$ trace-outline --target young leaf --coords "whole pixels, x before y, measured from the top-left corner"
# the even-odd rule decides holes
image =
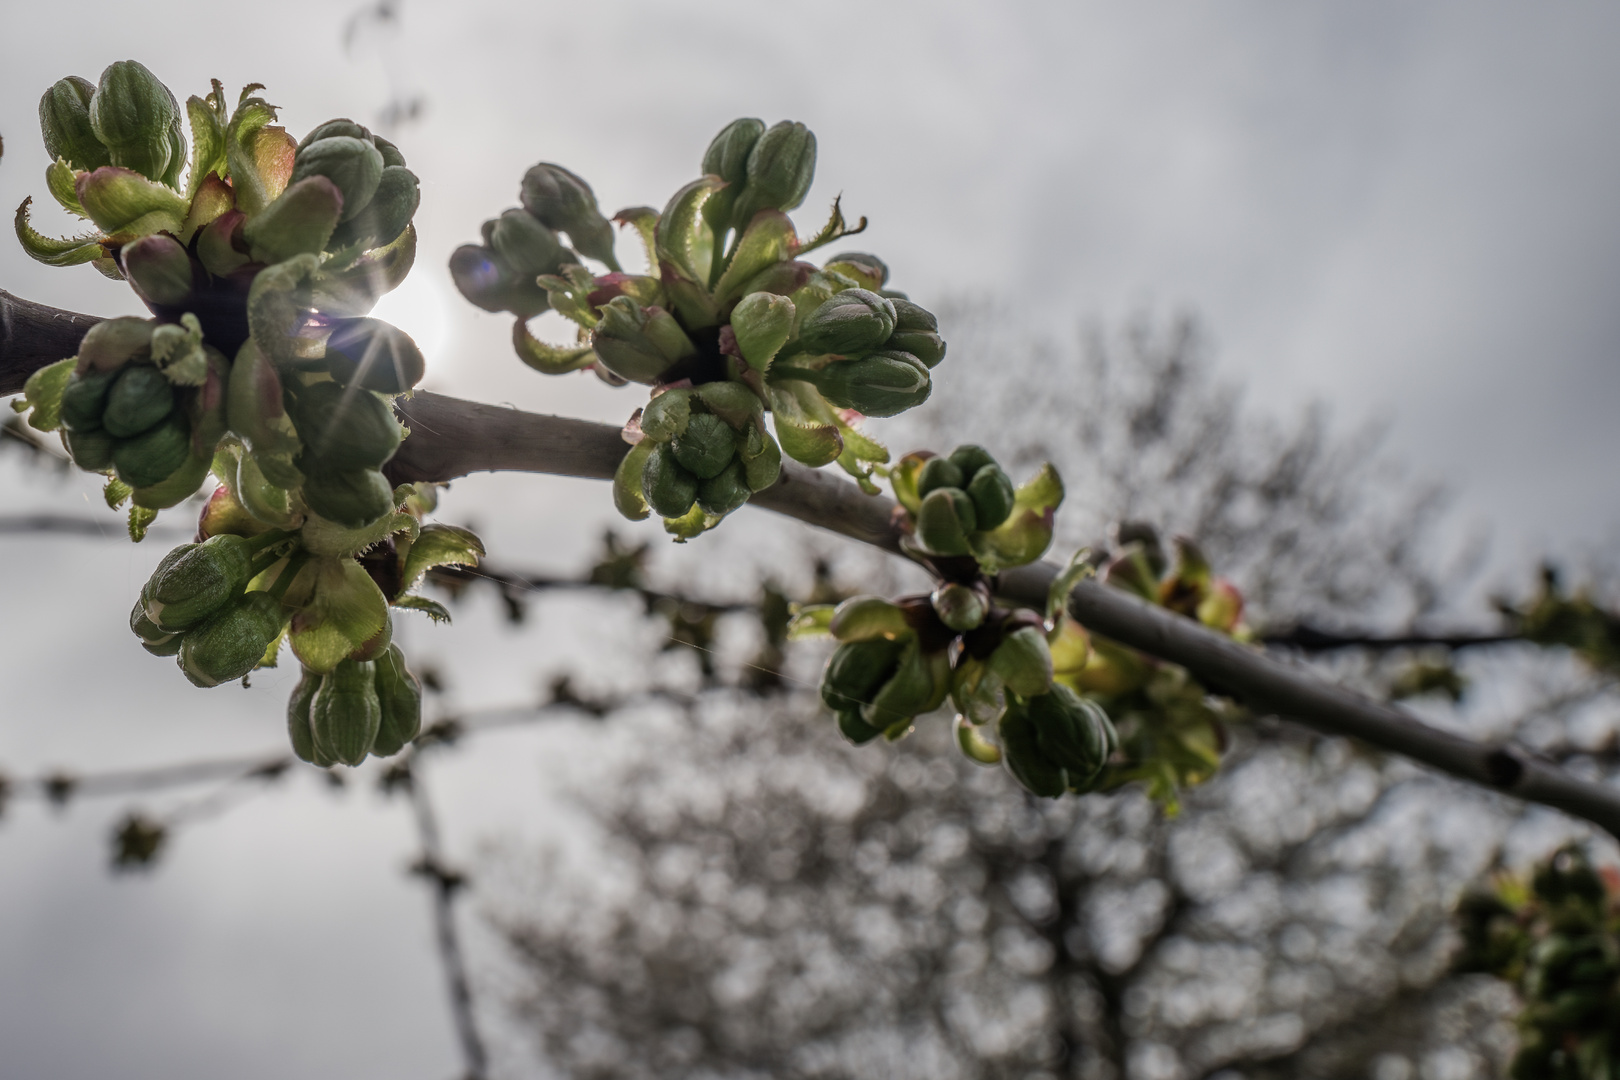
[[[53,266],[66,266],[77,265],[102,258],[106,254],[100,243],[101,237],[87,234],[63,239],[46,237],[31,227],[29,209],[31,196],[24,199],[13,218],[16,235],[25,252],[34,260]]]
[[[388,616],[388,602],[368,573],[353,558],[326,558],[317,559],[305,572],[314,574],[311,601],[293,617],[289,635],[290,646],[307,669],[320,673],[330,672],[351,652],[369,640],[383,628]]]
[[[29,418],[29,425],[39,431],[46,432],[57,430],[61,425],[61,399],[76,366],[76,358],[68,358],[39,369],[29,376],[24,385],[24,401],[33,408]]]
[[[403,567],[401,593],[407,592],[414,588],[431,568],[444,565],[476,566],[485,553],[481,540],[469,530],[441,524],[432,524],[423,527],[411,545]]]
[[[424,613],[435,623],[449,624],[452,620],[449,611],[441,604],[431,599],[413,594],[408,594],[396,598],[393,602],[394,607],[420,611]]]

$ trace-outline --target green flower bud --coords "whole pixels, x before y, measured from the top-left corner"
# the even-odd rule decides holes
[[[139,435],[116,443],[112,457],[118,478],[137,490],[160,483],[185,465],[191,456],[189,425],[183,413],[175,412],[162,422]]]
[[[124,272],[136,292],[149,307],[181,307],[191,298],[193,289],[193,268],[191,259],[184,246],[168,234],[158,233],[138,239],[122,248],[120,255]]]
[[[565,264],[575,262],[572,252],[562,244],[554,232],[530,214],[519,208],[513,208],[503,212],[489,227],[486,242],[515,273],[531,278],[544,274],[555,274]]]
[[[904,299],[890,299],[896,313],[895,328],[887,343],[887,347],[908,352],[916,356],[930,369],[943,360],[947,347],[938,332],[937,318],[917,304]]]
[[[917,476],[916,486],[918,498],[923,498],[939,488],[965,488],[965,478],[961,469],[949,457],[933,457],[926,461]]]
[[[801,351],[813,354],[859,355],[878,348],[891,336],[895,325],[895,311],[891,301],[865,289],[848,289],[834,295],[818,307],[803,322],[800,328],[798,346]]]
[[[80,468],[93,472],[101,472],[111,467],[116,440],[106,432],[98,429],[85,431],[68,430],[64,434],[65,443],[74,461]]]
[[[1008,634],[990,655],[988,662],[989,669],[1002,680],[1003,686],[1015,693],[1027,697],[1046,694],[1053,685],[1053,662],[1045,637],[1038,627],[1025,625]]]
[[[862,718],[859,709],[845,709],[837,712],[836,716],[838,729],[845,739],[855,746],[863,745],[877,738],[884,733],[881,729],[870,725]]]
[[[146,364],[133,364],[124,368],[110,388],[102,415],[102,427],[115,437],[128,438],[149,430],[170,415],[174,405],[174,393],[172,385],[156,367]]]
[[[745,479],[751,491],[756,492],[763,491],[776,483],[780,476],[782,455],[780,447],[770,435],[764,432],[761,424],[752,424],[741,457],[745,472]],[[753,442],[757,438],[759,444],[757,453],[751,452]]]
[[[318,254],[326,248],[346,207],[346,198],[335,180],[319,175],[303,176],[289,184],[276,199],[244,223],[241,235],[255,261],[272,264],[306,254]]]
[[[730,123],[717,134],[705,152],[701,167],[703,174],[716,176],[732,185],[739,185],[747,180],[747,168],[750,154],[767,128],[762,120],[754,118],[741,118]]]
[[[329,471],[380,467],[395,453],[402,439],[403,433],[388,404],[373,393],[358,387],[343,387],[330,381],[299,388],[293,398],[291,414],[304,447],[302,458],[314,468]]]
[[[763,372],[790,337],[795,317],[793,302],[785,296],[760,291],[747,294],[734,308],[730,320],[730,326],[739,352],[752,369]]]
[[[203,543],[185,548],[172,563],[160,564],[141,593],[146,614],[159,628],[167,632],[184,631],[196,626],[220,609],[245,587],[251,575],[253,548],[244,537],[227,534],[213,537]]]
[[[453,252],[449,262],[450,272],[458,290],[470,302],[486,311],[494,312],[507,311],[527,320],[549,309],[549,294],[530,277],[526,278],[511,267],[491,248],[471,244],[459,247]]]
[[[178,131],[180,124],[180,108],[172,92],[146,68],[132,59],[114,63],[104,70],[88,106],[89,119],[97,140],[107,148],[110,164],[134,170],[149,179],[174,185],[181,163],[175,159],[171,131]]]
[[[715,476],[701,481],[697,487],[696,502],[705,513],[717,516],[724,516],[747,502],[752,492],[748,485],[745,469],[741,461],[734,459],[729,465]]]
[[[380,724],[371,752],[379,758],[396,754],[415,738],[420,731],[421,713],[421,684],[407,667],[403,653],[396,644],[391,646],[375,660],[375,686],[380,708]]]
[[[371,142],[350,136],[334,135],[316,140],[297,152],[289,185],[314,176],[324,176],[336,185],[342,195],[341,222],[354,217],[370,203],[378,189],[384,167],[381,154]]]
[[[371,750],[379,731],[381,722],[381,705],[375,686],[375,662],[344,660],[325,676],[311,703],[311,723],[312,739],[316,752],[337,762],[354,766],[360,764]]]
[[[731,122],[714,138],[704,155],[701,168],[704,174],[719,177],[729,185],[712,194],[704,205],[703,214],[718,238],[723,236],[730,224],[735,204],[746,182],[748,157],[766,129],[763,121],[753,118],[743,118]]]
[[[923,499],[915,519],[915,537],[925,552],[943,556],[968,555],[973,553],[968,537],[976,524],[975,511],[966,493],[957,488],[938,488]]]
[[[338,118],[320,124],[310,131],[297,145],[297,151],[301,152],[313,143],[322,139],[338,136],[350,137],[365,141],[374,141],[374,136],[366,127],[346,118]]]
[[[400,164],[385,165],[372,200],[361,210],[334,230],[328,246],[334,251],[366,239],[366,248],[384,247],[399,237],[410,223],[420,203],[419,181],[414,173]]]
[[[993,463],[982,467],[974,474],[966,489],[974,505],[977,516],[977,527],[981,530],[991,530],[1004,523],[1011,514],[1014,504],[1015,493],[1011,481],[1000,467]]]
[[[71,76],[60,80],[46,91],[39,102],[39,120],[46,150],[52,160],[65,159],[78,170],[92,170],[113,163],[109,152],[96,136],[90,119],[89,106],[96,88],[86,78]]]
[[[372,134],[371,139],[384,158],[385,168],[400,167],[405,167],[407,163],[405,157],[395,144],[380,135]]]
[[[670,441],[670,447],[681,466],[700,480],[707,480],[720,474],[734,460],[738,434],[719,417],[708,413],[691,414],[684,432]]]
[[[1029,716],[1027,705],[1011,704],[997,725],[1003,752],[1003,763],[1022,787],[1039,797],[1058,798],[1067,791],[1067,781],[1062,767],[1049,760],[1040,749],[1036,729]]]
[[[339,385],[359,387],[384,394],[398,394],[410,390],[425,375],[425,358],[409,335],[384,321],[367,317],[338,320],[326,344],[326,368]]]
[[[335,469],[315,468],[306,474],[301,493],[309,509],[321,517],[347,528],[363,528],[393,510],[393,488],[381,472],[373,468],[357,468]]]
[[[72,377],[63,392],[61,402],[61,416],[63,424],[70,430],[84,432],[100,430],[102,423],[102,416],[110,389],[119,373],[115,371],[92,371]]]
[[[561,166],[543,163],[530,168],[522,180],[521,200],[525,208],[547,227],[568,233],[573,246],[580,252],[616,268],[613,227],[600,212],[593,191],[585,181]]]
[[[966,488],[966,481],[970,480],[985,466],[997,464],[993,456],[981,446],[974,444],[963,444],[956,447],[947,457],[960,471],[964,483],[953,485]]]
[[[331,761],[318,755],[314,742],[311,720],[311,711],[314,698],[323,680],[323,676],[306,668],[289,698],[287,709],[287,720],[290,743],[296,756],[301,760],[324,767],[330,765]]]
[[[147,616],[143,602],[138,599],[130,615],[130,628],[141,641],[142,645],[148,652],[158,656],[172,656],[179,652],[181,645],[181,639],[178,633],[166,631],[159,627]]]
[[[153,320],[125,316],[105,320],[91,326],[80,343],[79,358],[76,371],[82,376],[92,372],[114,372],[136,356],[149,349],[155,325]]]
[[[224,277],[239,269],[251,260],[246,251],[246,242],[242,235],[245,228],[246,215],[238,210],[230,210],[222,214],[200,230],[195,242],[198,259],[213,277]]]
[[[281,634],[285,621],[284,610],[280,601],[264,592],[253,592],[237,597],[200,626],[184,635],[177,661],[181,669],[195,686],[210,687],[242,678],[256,667],[270,646]]]
[[[814,383],[828,402],[837,407],[852,409],[867,416],[884,417],[896,415],[926,401],[932,389],[927,368],[906,353],[881,351],[859,359],[833,362],[815,374]]]
[[[698,480],[681,466],[669,444],[665,443],[658,446],[648,458],[642,476],[642,495],[656,513],[665,518],[680,518],[690,510],[697,494]]]
[[[794,209],[802,203],[813,181],[816,156],[816,138],[803,123],[783,121],[766,130],[750,150],[746,170],[746,183],[733,208],[732,225],[739,230],[746,228],[756,213],[766,209],[785,211]]]
[[[897,737],[896,728],[903,729],[913,717],[937,707],[948,691],[950,668],[946,653],[923,654],[920,641],[913,637],[903,648],[893,676],[881,686],[873,696],[870,704],[862,709],[862,716],[870,725],[883,727],[890,738]]]
[[[930,598],[934,610],[944,624],[951,629],[962,632],[977,628],[982,622],[988,609],[988,598],[978,590],[958,583],[945,583],[936,588]]]
[[[821,680],[820,693],[825,704],[836,712],[852,710],[858,714],[871,701],[881,687],[894,675],[906,643],[886,637],[843,643],[829,659]]]
[[[1094,702],[1080,697],[1067,687],[1057,684],[1050,693],[1032,699],[1028,704],[1029,715],[1035,727],[1039,745],[1047,758],[1064,768],[1070,788],[1083,792],[1089,789],[1102,772],[1118,743],[1117,733],[1106,712]]]

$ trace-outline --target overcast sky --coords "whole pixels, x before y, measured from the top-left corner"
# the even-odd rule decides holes
[[[1085,320],[1113,324],[1136,311],[1198,311],[1216,344],[1220,367],[1281,415],[1323,398],[1343,423],[1388,418],[1393,449],[1419,473],[1455,488],[1461,520],[1489,525],[1504,566],[1612,537],[1617,516],[1620,383],[1620,148],[1620,8],[1593,3],[1043,4],[650,2],[404,5],[399,33],[365,32],[344,52],[345,3],[187,4],[10,4],[0,45],[0,206],[46,193],[34,103],[52,80],[132,56],[152,67],[183,99],[218,76],[229,90],[262,81],[295,134],[337,114],[374,122],[390,97],[420,95],[427,111],[397,136],[423,183],[419,269],[383,310],[428,346],[433,389],[618,422],[635,404],[586,378],[541,380],[510,357],[507,320],[475,311],[455,295],[443,266],[448,253],[514,199],[522,169],[540,158],[567,164],[593,182],[605,208],[661,202],[694,174],[709,136],[736,115],[805,120],[819,134],[819,171],[800,223],[813,229],[834,194],[873,225],[857,245],[883,255],[900,286],[927,305],[986,289],[1017,314],[1007,347],[1028,333],[1070,337]],[[172,908],[162,930],[127,914],[130,888],[103,883],[88,839],[35,814],[0,825],[0,1045],[29,1048],[30,1077],[104,1075],[117,1056],[51,1027],[91,984],[122,1001],[144,978],[212,1000],[242,968],[184,937]],[[116,687],[77,680],[76,629],[29,627],[1,661],[0,765],[23,772],[57,760],[105,764],[276,744],[281,684],[271,677],[229,725],[208,725],[200,698],[163,666],[124,656]],[[458,486],[454,510],[481,521],[508,563],[576,565],[611,514],[603,489],[569,482],[503,477]],[[0,538],[0,552],[42,569],[17,587],[43,603],[52,578],[92,559],[116,602],[95,600],[96,641],[126,645],[118,620],[159,551]],[[344,1076],[444,1074],[450,1051],[435,991],[398,976],[393,1015],[422,1018],[396,1056],[349,1055]],[[101,315],[135,310],[130,292],[87,269],[42,268],[0,241],[0,288]],[[221,871],[197,854],[196,876],[149,884],[187,913],[230,911],[221,940],[269,925],[260,962],[308,937],[274,920],[273,888],[240,890],[216,909],[198,883]],[[164,1008],[119,1036],[146,1050],[121,1076],[216,1076],[220,1060],[164,1050],[189,1038]],[[183,963],[166,951],[98,969],[88,945],[64,968],[61,942],[113,926],[144,941],[189,941]],[[406,839],[383,813],[345,817],[358,850],[376,839],[375,892],[392,897]],[[309,837],[331,837],[330,818],[314,789],[263,815]],[[267,1076],[299,1073],[331,1054],[289,1050],[274,1023],[256,1046]],[[157,745],[106,713],[134,685],[147,709],[175,720]],[[431,972],[423,913],[408,893],[396,912],[409,963]],[[6,489],[28,505],[61,507],[62,493],[3,465]],[[991,379],[998,358],[952,356],[939,378]],[[273,1012],[298,973],[252,968]],[[244,1020],[225,1009],[218,1046],[241,1045]],[[300,844],[289,844],[269,882],[300,874]],[[349,956],[364,974],[390,954],[380,941]],[[357,888],[346,903],[332,918],[363,918],[372,893]],[[42,731],[40,709],[57,708],[71,682],[70,716]],[[490,698],[534,685],[490,671]],[[333,1049],[353,1040],[337,1024],[307,1037]],[[426,1052],[446,1065],[398,1072]],[[39,227],[71,223],[42,206]]]

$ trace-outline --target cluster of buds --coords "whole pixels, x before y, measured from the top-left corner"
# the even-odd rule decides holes
[[[289,736],[299,757],[318,765],[359,764],[369,754],[391,756],[415,738],[420,728],[421,688],[393,637],[393,608],[420,609],[436,619],[449,618],[441,606],[412,592],[431,567],[476,564],[483,550],[473,534],[447,525],[420,525],[420,517],[435,505],[431,486],[411,485],[397,492],[402,511],[357,552],[353,536],[332,527],[271,528],[254,515],[229,482],[215,489],[200,515],[197,542],[176,547],[160,562],[131,614],[131,627],[149,653],[175,657],[193,684],[207,688],[244,677],[259,666],[273,666],[284,642],[302,665],[303,675],[289,702]]]
[[[1515,1080],[1608,1080],[1620,1073],[1620,875],[1611,868],[1595,871],[1578,847],[1563,848],[1527,878],[1500,874],[1492,888],[1471,891],[1460,899],[1456,915],[1464,945],[1456,963],[1460,971],[1488,973],[1512,983],[1525,1004],[1519,1019],[1520,1045],[1507,1074]]]
[[[848,226],[836,201],[824,228],[802,241],[786,212],[801,205],[814,176],[816,138],[803,124],[743,119],[726,126],[704,154],[701,177],[680,188],[660,212],[644,206],[621,210],[611,220],[636,231],[646,250],[649,275],[625,274],[614,254],[613,230],[588,183],[559,165],[537,164],[522,179],[521,204],[483,225],[483,243],[457,249],[450,266],[460,291],[476,306],[515,315],[514,344],[523,362],[549,375],[589,368],[609,383],[650,385],[654,400],[626,425],[633,449],[618,473],[615,503],[633,521],[656,511],[678,540],[699,534],[775,480],[782,455],[814,467],[837,461],[871,492],[873,467],[889,460],[887,449],[857,429],[865,416],[892,416],[927,400],[932,370],[946,354],[935,316],[887,287],[888,268],[874,255],[847,253],[817,266],[802,257],[866,225]],[[551,309],[578,324],[578,343],[567,347],[541,343],[528,329],[527,320]],[[693,403],[718,385],[721,405],[657,404],[674,391],[691,391]],[[673,431],[668,416],[699,425],[693,435]],[[600,275],[583,265],[588,257],[606,268]],[[745,410],[737,391],[753,397]]]
[[[1568,648],[1596,669],[1612,671],[1620,670],[1620,616],[1598,604],[1590,595],[1583,591],[1570,595],[1566,592],[1554,567],[1547,566],[1542,569],[1539,595],[1527,605],[1518,608],[1500,599],[1496,604],[1512,626],[1527,640],[1540,645]]]
[[[112,319],[91,329],[78,355],[34,373],[18,408],[32,408],[31,424],[42,430],[63,429],[68,450],[81,468],[110,474],[109,503],[133,497],[132,532],[138,533],[154,512],[192,495],[228,446],[262,500],[246,504],[270,526],[296,528],[306,514],[352,529],[369,527],[395,511],[391,487],[379,471],[403,438],[387,397],[410,391],[424,374],[424,358],[406,334],[367,314],[378,299],[402,280],[414,260],[418,182],[395,145],[348,119],[329,120],[298,141],[273,122],[277,111],[249,86],[230,110],[219,84],[181,109],[173,94],[142,64],[123,60],[108,67],[97,84],[72,76],[50,87],[40,104],[41,129],[48,154],[47,187],[64,209],[95,224],[97,232],[60,241],[32,229],[26,200],[16,216],[17,236],[30,256],[56,266],[91,262],[109,276],[126,279],[154,317]],[[181,129],[182,114],[191,122],[190,156]]]
[[[929,596],[906,597],[893,602],[865,595],[844,601],[826,617],[826,630],[840,643],[826,664],[821,683],[821,698],[836,715],[839,731],[857,746],[882,736],[895,740],[910,732],[916,716],[935,710],[949,697],[957,709],[957,744],[970,759],[983,764],[1003,763],[1020,784],[1036,795],[1050,797],[1095,791],[1117,746],[1117,735],[1105,710],[1054,680],[1054,663],[1043,622],[1036,613],[997,608],[982,579],[971,585],[944,583]]]
[[[1064,496],[1061,479],[1049,463],[1016,490],[1005,472],[985,448],[965,443],[944,457],[925,450],[906,455],[889,472],[889,479],[901,512],[900,524],[909,547],[932,562],[970,557],[988,574],[1040,558],[1050,545],[1055,513]]]
[[[56,266],[90,262],[110,277],[127,279],[153,317],[108,319],[89,330],[77,355],[34,373],[18,406],[37,430],[58,430],[77,465],[106,475],[109,506],[131,499],[131,536],[138,540],[156,512],[194,495],[211,471],[220,481],[201,514],[196,541],[166,555],[131,613],[131,627],[148,652],[173,657],[193,684],[214,687],[275,663],[284,644],[304,669],[289,712],[291,742],[301,757],[324,765],[395,753],[420,727],[420,691],[392,637],[392,610],[405,607],[447,620],[445,609],[412,591],[434,565],[476,563],[483,548],[466,530],[420,523],[436,499],[431,485],[392,486],[381,471],[405,437],[389,398],[410,391],[424,374],[424,358],[407,334],[367,314],[382,295],[399,284],[414,262],[418,182],[396,146],[349,119],[328,120],[299,141],[275,124],[276,110],[249,86],[228,110],[221,85],[185,104],[192,132],[189,160],[175,96],[143,66],[127,60],[108,67],[97,85],[73,76],[47,90],[39,108],[50,191],[64,209],[95,224],[95,234],[54,241],[31,228],[26,200],[15,219],[18,237],[29,255]]]

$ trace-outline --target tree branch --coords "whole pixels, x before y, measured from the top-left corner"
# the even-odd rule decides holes
[[[1584,818],[1620,838],[1620,792],[1572,776],[1516,747],[1478,743],[1425,725],[1409,714],[1328,683],[1315,674],[1236,643],[1190,620],[1092,580],[1080,583],[1069,596],[1068,611],[1085,627],[1153,656],[1181,665],[1208,688],[1326,734],[1352,737],[1475,784]],[[388,467],[393,480],[446,480],[481,471],[520,471],[609,480],[627,448],[614,426],[541,415],[421,391],[397,407],[413,433]],[[865,495],[840,477],[787,462],[776,485],[751,499],[753,504],[901,555],[893,500]],[[0,291],[0,371],[20,385],[27,372],[77,350],[67,327],[87,328],[94,320],[29,303]],[[1010,601],[1041,609],[1059,568],[1050,562],[1009,570],[998,579],[998,593]]]

